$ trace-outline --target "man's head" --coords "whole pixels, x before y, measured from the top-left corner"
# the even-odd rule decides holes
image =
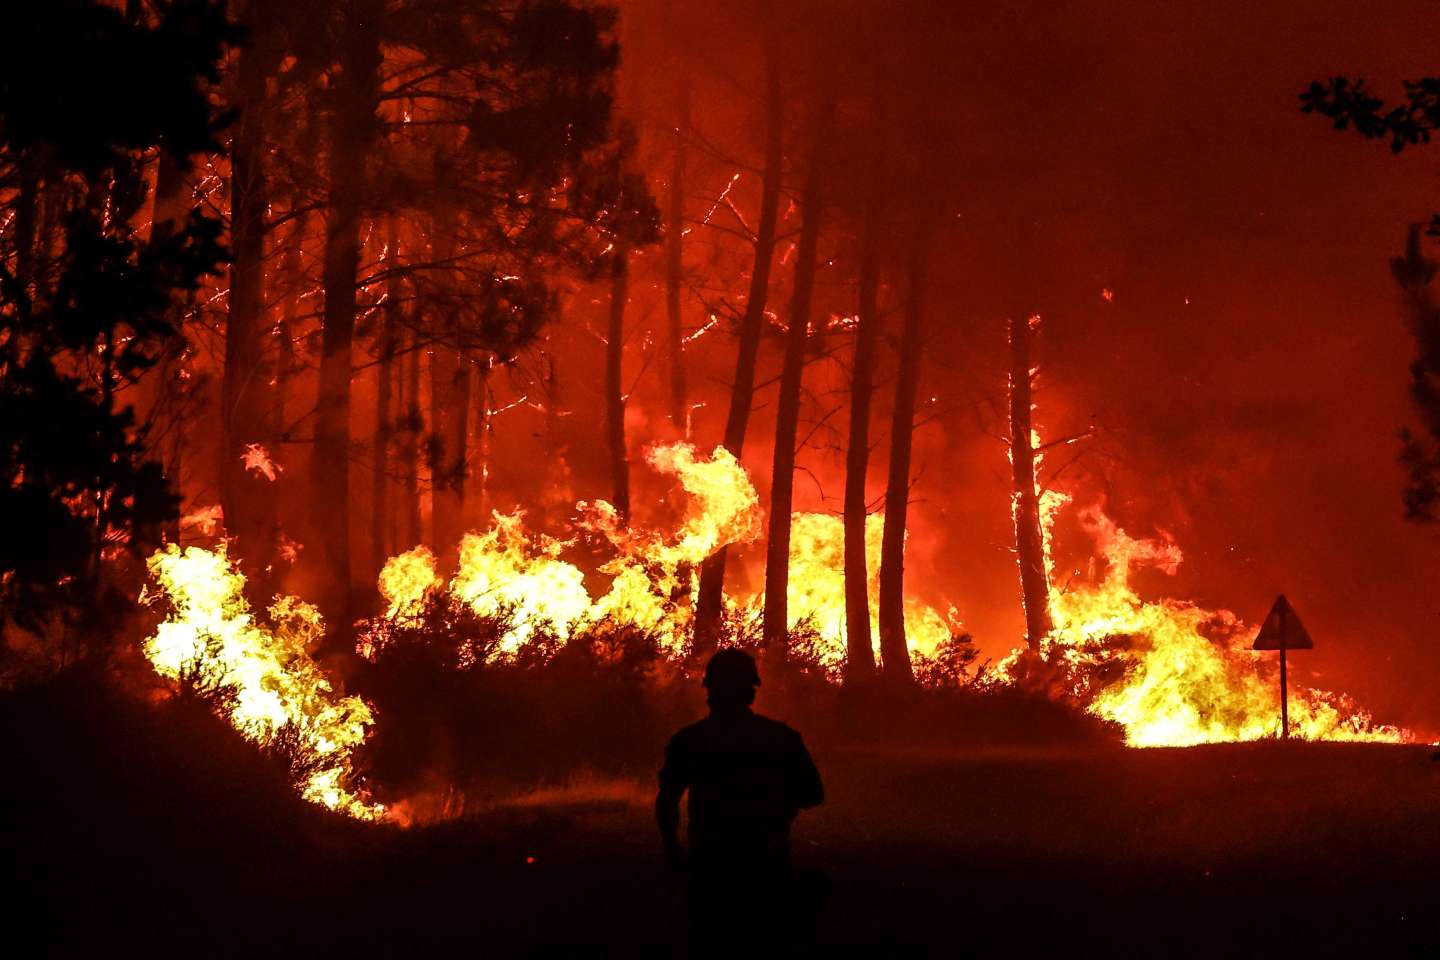
[[[753,703],[760,679],[755,661],[748,653],[738,649],[729,648],[718,651],[710,659],[705,670],[703,682],[707,692],[707,701],[712,707],[731,706],[747,706]]]

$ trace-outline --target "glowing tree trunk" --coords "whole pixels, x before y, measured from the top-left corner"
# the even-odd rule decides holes
[[[468,499],[472,520],[482,526],[487,523],[488,469],[490,451],[491,429],[489,378],[492,358],[487,356],[480,361],[477,371],[471,445],[472,453],[472,473],[475,479],[474,492]]]
[[[684,213],[684,196],[686,169],[685,137],[689,126],[690,95],[687,57],[681,64],[673,162],[670,179],[665,231],[667,333],[670,370],[670,417],[673,425],[688,435],[688,395],[684,350],[682,302]]]
[[[783,110],[779,72],[779,52],[772,38],[766,48],[766,154],[763,179],[760,217],[755,246],[755,256],[746,310],[741,322],[735,374],[723,445],[738,459],[742,452],[753,398],[756,362],[763,327],[775,243],[781,182]],[[702,564],[696,608],[694,653],[702,657],[715,647],[722,608],[727,548],[721,547]]]
[[[429,461],[432,484],[432,545],[438,553],[453,548],[460,536],[465,503],[469,406],[471,390],[470,365],[453,347],[437,343],[432,347],[430,369],[431,409],[431,433],[428,439]]]
[[[803,220],[798,249],[790,317],[778,395],[767,547],[763,633],[769,659],[782,663],[787,656],[789,563],[795,460],[804,361],[809,339],[810,316],[819,238],[823,211],[823,159],[831,106],[828,98],[822,109],[801,202]]]
[[[268,196],[264,164],[265,139],[263,125],[265,75],[255,45],[243,46],[239,57],[240,118],[232,149],[231,204],[231,246],[233,250],[221,396],[221,449],[220,494],[227,532],[234,539],[237,552],[253,578],[269,565],[274,545],[273,492],[262,473],[245,469],[245,453],[251,444],[271,448],[274,439],[273,406],[268,393],[273,375],[265,346],[264,263]]]
[[[1036,452],[1033,445],[1032,402],[1032,366],[1031,345],[1033,316],[1023,311],[1010,319],[1010,450],[1012,466],[1013,504],[1017,558],[1019,564],[1022,600],[1026,620],[1027,642],[1032,653],[1038,653],[1042,641],[1053,629],[1049,600],[1049,585],[1035,468]]]
[[[361,216],[365,182],[365,162],[375,135],[379,62],[379,21],[384,9],[383,0],[354,0],[344,23],[340,73],[331,92],[333,108],[328,149],[328,198],[323,265],[324,309],[312,471],[315,536],[309,552],[318,562],[327,621],[344,632],[352,622],[350,523],[350,470],[352,351],[355,325]]]
[[[424,419],[420,391],[422,346],[419,333],[411,333],[403,379],[403,391],[402,440],[399,451],[399,469],[404,489],[402,539],[407,549],[421,543],[423,535],[422,528],[419,479],[420,467],[420,439],[424,434]]]
[[[891,442],[879,581],[879,625],[882,672],[887,681],[905,685],[913,681],[905,628],[904,605],[904,562],[915,407],[919,381],[928,262],[928,236],[925,225],[918,225],[912,242],[908,266],[909,286],[900,345],[891,434]]]
[[[272,393],[273,422],[277,425],[278,438],[283,441],[289,440],[289,422],[287,414],[287,404],[291,380],[298,369],[295,347],[296,337],[295,332],[299,324],[301,302],[297,290],[307,281],[303,275],[303,246],[311,218],[310,212],[293,210],[293,223],[285,250],[280,260],[279,275],[294,288],[291,293],[283,298],[276,327],[275,389]],[[318,127],[310,122],[300,132],[298,154],[302,156],[312,155]]]
[[[165,345],[152,384],[152,416],[165,410],[169,414],[161,431],[163,449],[158,451],[168,485],[175,494],[182,494],[182,461],[186,430],[179,403],[182,392],[180,375],[186,344],[184,325],[186,309],[184,304],[175,303],[167,313],[174,334]],[[187,201],[187,181],[176,160],[167,150],[161,150],[158,155],[151,232],[152,237],[176,230],[190,211]],[[167,540],[179,543],[180,519],[178,514],[167,522],[164,531]],[[30,269],[16,257],[21,277],[26,276]],[[33,227],[21,226],[21,236]],[[21,243],[22,252],[30,244]],[[24,214],[23,207],[16,220]]]
[[[393,402],[396,357],[399,326],[401,286],[398,268],[398,234],[392,218],[387,238],[386,263],[387,271],[386,296],[382,317],[377,371],[376,406],[376,428],[373,446],[372,479],[372,573],[378,573],[391,551],[390,535],[392,508],[390,497],[390,451],[394,433]]]
[[[844,564],[847,652],[845,679],[849,682],[863,681],[874,674],[875,665],[871,634],[866,547],[866,482],[869,452],[869,425],[873,387],[873,366],[878,324],[879,247],[878,199],[872,186],[865,203],[859,286],[859,304],[852,369],[851,400],[843,502]]]
[[[624,319],[627,296],[627,254],[618,246],[613,256],[605,376],[607,441],[611,465],[613,502],[622,521],[628,524],[630,517],[630,496],[629,469],[624,422],[625,406],[622,381],[624,344]]]
[[[468,418],[471,390],[471,374],[469,360],[458,351],[459,325],[452,308],[444,304],[455,292],[461,282],[449,266],[455,255],[456,218],[448,209],[443,208],[432,224],[431,258],[437,266],[436,273],[443,285],[441,314],[433,319],[435,341],[430,352],[430,393],[431,422],[427,445],[432,491],[432,517],[431,544],[438,554],[454,549],[462,532],[466,488],[468,429]]]

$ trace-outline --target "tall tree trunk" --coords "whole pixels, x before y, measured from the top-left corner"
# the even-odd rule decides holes
[[[272,393],[272,419],[277,426],[278,442],[289,442],[288,404],[290,384],[296,370],[295,331],[298,312],[298,295],[293,293],[283,299],[276,323],[274,348],[275,352],[274,371],[275,388]],[[284,282],[298,285],[304,280],[301,276],[302,264],[301,255],[304,235],[308,218],[303,215],[296,217],[285,252],[280,258],[278,271]]]
[[[772,37],[766,46],[766,153],[762,188],[761,207],[749,296],[740,329],[735,375],[723,445],[738,459],[742,452],[753,399],[756,363],[763,327],[776,235],[782,172],[783,105],[780,84],[778,40]],[[708,654],[716,645],[723,606],[723,589],[728,548],[722,546],[702,564],[695,616],[694,652],[698,657]]]
[[[279,273],[291,287],[291,293],[284,298],[277,323],[275,341],[275,389],[273,393],[273,422],[278,425],[279,440],[290,443],[290,423],[287,412],[290,384],[298,368],[295,344],[301,304],[300,291],[307,285],[303,272],[303,248],[311,217],[310,211],[292,211],[293,224],[290,230],[288,243],[280,260]],[[316,122],[306,122],[298,134],[298,156],[314,155],[320,129]]]
[[[365,161],[374,138],[380,57],[378,24],[384,8],[383,0],[353,0],[345,25],[340,74],[331,92],[333,98],[329,150],[329,191],[323,265],[324,308],[318,397],[316,405],[312,509],[316,527],[315,547],[330,623],[344,635],[353,621],[350,534],[350,436],[352,356],[356,309],[361,216],[365,182]]]
[[[260,473],[245,469],[245,455],[250,444],[268,445],[273,441],[270,417],[274,410],[267,395],[271,378],[264,345],[265,330],[264,277],[265,215],[268,202],[264,163],[265,136],[264,127],[265,73],[254,45],[242,48],[239,61],[240,120],[232,149],[231,204],[231,244],[233,252],[221,398],[221,432],[220,497],[227,531],[249,576],[261,575],[270,564],[274,545],[273,492],[265,488],[268,482]],[[161,180],[165,176],[162,154]]]
[[[402,539],[407,549],[422,543],[423,537],[419,483],[421,438],[426,434],[420,392],[422,347],[419,333],[411,333],[403,381],[403,437],[400,447],[399,466],[404,491],[403,510]]]
[[[628,292],[628,255],[617,245],[612,262],[609,322],[606,359],[605,389],[606,397],[606,430],[611,466],[614,505],[622,522],[628,525],[630,518],[630,497],[629,466],[624,423],[625,401],[623,394],[624,317]]]
[[[1032,311],[1022,311],[1010,317],[1009,328],[1010,350],[1010,450],[1012,466],[1013,517],[1028,645],[1032,653],[1038,653],[1042,641],[1053,629],[1049,600],[1049,587],[1035,470],[1036,453],[1033,445],[1032,400]]]
[[[684,215],[684,198],[686,167],[686,138],[690,121],[690,86],[688,58],[684,58],[680,66],[677,115],[666,224],[666,294],[667,328],[670,368],[670,417],[673,425],[688,437],[689,431],[689,414],[684,347],[682,299]]]
[[[18,188],[15,203],[14,238],[15,248],[15,278],[20,288],[28,292],[35,273],[35,247],[37,227],[37,215],[40,186],[40,164],[36,156],[36,148],[21,150],[18,160]]]
[[[843,501],[844,559],[847,653],[845,676],[846,682],[862,682],[874,675],[875,661],[871,635],[866,544],[867,497],[866,492],[869,452],[869,426],[873,388],[873,372],[875,345],[878,333],[879,241],[879,198],[872,183],[865,201],[859,285],[858,317],[852,368],[851,401]]]
[[[828,94],[817,122],[801,204],[802,224],[796,264],[790,318],[778,395],[767,546],[763,631],[768,659],[782,664],[787,658],[789,565],[795,464],[803,369],[809,340],[810,316],[819,238],[823,213],[823,168],[832,104]]]
[[[469,499],[474,522],[481,527],[488,525],[487,508],[491,420],[490,415],[489,376],[493,357],[486,356],[479,362],[476,374],[475,405],[472,432],[472,471],[475,478],[475,492]]]
[[[447,305],[434,323],[440,340],[433,345],[430,356],[431,432],[428,443],[432,489],[432,546],[438,552],[450,551],[458,541],[463,527],[470,395],[470,365],[454,344],[458,342],[458,325],[453,308]],[[455,220],[447,214],[436,219],[431,257],[439,264],[448,264],[454,254]],[[448,266],[440,266],[439,271],[448,295],[455,280]]]
[[[905,630],[904,603],[904,559],[915,408],[919,379],[929,252],[928,224],[920,223],[914,228],[908,265],[909,285],[900,348],[891,434],[891,442],[879,581],[879,623],[881,664],[884,678],[891,683],[907,685],[914,681]]]
[[[389,462],[394,429],[392,397],[399,322],[401,288],[398,255],[398,233],[393,217],[388,232],[386,262],[388,272],[379,348],[379,363],[377,367],[376,429],[373,447],[372,480],[372,573],[379,573],[394,546],[390,541],[391,517]]]

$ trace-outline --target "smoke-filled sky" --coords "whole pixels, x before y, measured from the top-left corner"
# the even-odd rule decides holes
[[[956,603],[987,655],[1000,656],[1024,634],[1010,536],[1002,420],[1004,314],[1018,308],[1044,314],[1037,422],[1048,439],[1096,427],[1096,438],[1051,454],[1052,467],[1079,456],[1056,483],[1084,505],[1105,497],[1108,511],[1134,536],[1168,530],[1187,556],[1176,577],[1150,572],[1138,579],[1146,596],[1172,595],[1260,620],[1278,591],[1289,595],[1317,645],[1292,659],[1302,679],[1352,693],[1384,720],[1440,728],[1434,693],[1440,673],[1440,538],[1402,520],[1396,430],[1407,421],[1406,370],[1412,351],[1387,263],[1402,247],[1406,226],[1440,208],[1440,147],[1397,156],[1298,111],[1298,94],[1313,78],[1361,73],[1390,96],[1404,79],[1440,69],[1430,42],[1440,28],[1440,4],[1422,0],[1361,5],[1348,2],[1018,3],[911,2],[795,5],[784,21],[787,64],[810,85],[817,49],[839,49],[841,84],[866,84],[875,57],[898,93],[894,157],[919,161],[924,174],[907,180],[947,214],[935,260],[925,387],[939,415],[918,433],[909,581],[924,597]],[[712,141],[759,165],[758,27],[704,5],[624,4],[622,101],[639,127],[657,191],[664,186],[664,139],[676,76],[665,38],[678,30],[694,63],[693,123]],[[696,442],[717,442],[733,341],[717,334],[697,352],[697,387],[708,405],[696,418]],[[838,509],[840,463],[821,432],[800,460],[815,477],[798,481],[799,508]],[[746,462],[766,487],[772,397],[761,393]],[[1090,544],[1072,519],[1058,528],[1061,579],[1085,569]],[[730,172],[714,156],[691,163],[690,207],[719,192]],[[661,432],[659,406],[647,412],[642,388],[630,415],[634,443]],[[803,89],[790,126],[786,165],[798,170],[806,130]],[[888,399],[879,398],[872,484],[882,490]],[[840,313],[854,288],[821,272],[821,300]],[[744,171],[733,195],[753,210],[758,176]],[[779,268],[771,294],[777,310],[788,302],[789,273]],[[844,233],[847,181],[840,175],[836,232]],[[843,376],[814,367],[820,385]]]

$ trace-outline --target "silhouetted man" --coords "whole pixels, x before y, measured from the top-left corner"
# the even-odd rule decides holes
[[[743,651],[726,648],[710,658],[704,677],[710,716],[678,732],[667,746],[655,812],[669,862],[678,869],[687,865],[678,836],[680,797],[689,790],[689,826],[690,912],[693,933],[704,947],[724,954],[740,948],[752,956],[774,942],[792,909],[789,881],[789,829],[799,810],[821,804],[824,798],[822,782],[800,735],[787,725],[753,713],[751,708],[760,680],[754,659]]]

